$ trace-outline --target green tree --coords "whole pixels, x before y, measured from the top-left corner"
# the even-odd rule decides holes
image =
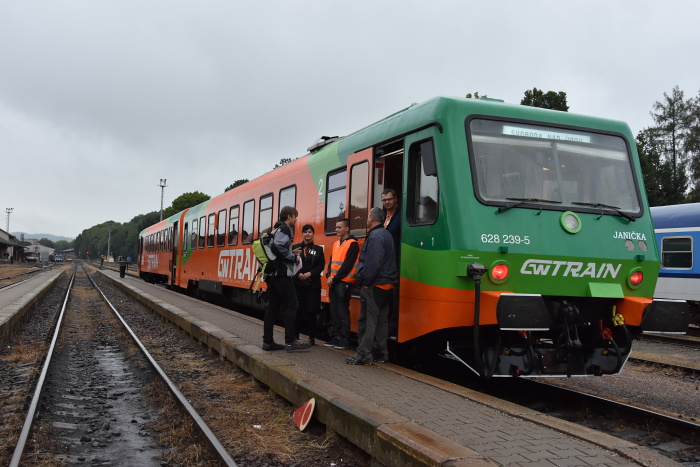
[[[63,251],[71,248],[71,242],[69,242],[65,240],[59,240],[55,242],[55,244],[54,248],[58,251]]]
[[[250,181],[247,179],[239,179],[235,181],[232,184],[226,188],[225,191],[226,192],[230,190],[246,183]]]
[[[173,201],[172,206],[176,213],[191,207],[199,204],[210,199],[210,196],[197,191],[195,192],[184,193]]]
[[[46,238],[42,238],[37,242],[41,245],[50,248],[55,248],[55,243],[52,241]]]
[[[273,170],[283,166],[291,162],[296,159],[288,158],[282,158],[279,163],[274,166],[273,169]]]
[[[478,91],[473,94],[471,93],[467,93],[465,97],[470,99],[472,98],[476,99],[483,98],[487,98],[488,96],[486,95],[480,96]]]
[[[641,167],[648,200],[651,206],[677,204],[684,201],[685,186],[687,185],[687,178],[684,169],[679,174],[680,180],[679,184],[674,183],[673,169],[670,161],[662,158],[661,152],[652,132],[647,129],[641,131],[637,137],[637,149],[639,154]]]
[[[523,105],[542,108],[562,111],[566,112],[570,109],[567,103],[567,97],[566,93],[561,91],[559,92],[549,91],[546,93],[536,88],[532,88],[534,89],[525,91],[524,96],[520,104]]]
[[[653,109],[650,113],[655,122],[655,126],[648,128],[658,143],[661,156],[671,162],[675,183],[679,178],[679,171],[688,161],[687,152],[688,134],[691,121],[691,107],[684,97],[684,93],[676,85],[670,95],[664,92],[664,100],[653,103]]]

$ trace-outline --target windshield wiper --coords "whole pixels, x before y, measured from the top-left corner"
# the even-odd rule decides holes
[[[591,207],[596,208],[601,208],[611,210],[618,214],[620,216],[630,221],[631,222],[635,222],[637,219],[625,213],[620,210],[621,208],[616,206],[608,205],[601,203],[574,202],[572,204]]]
[[[545,199],[533,198],[521,198],[507,197],[506,200],[518,201],[512,204],[499,207],[498,212],[502,212],[521,205],[528,203],[550,203],[561,204],[561,201],[549,200]]]

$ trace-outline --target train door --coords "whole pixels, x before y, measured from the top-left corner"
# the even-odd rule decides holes
[[[400,276],[401,238],[403,230],[404,192],[404,139],[399,139],[377,147],[375,153],[375,180],[374,191],[375,195],[373,205],[383,208],[388,215],[385,225],[394,238],[397,261],[397,271],[399,275],[393,291],[393,297],[391,309],[389,315],[389,338],[397,338],[398,333],[400,302]]]
[[[177,264],[179,245],[179,221],[175,221],[171,229],[171,242],[172,246],[171,257],[169,262],[171,274],[170,283],[172,285],[176,285],[176,280]]]
[[[424,297],[420,297],[420,267],[416,266],[421,264],[429,251],[443,248],[447,231],[446,224],[438,223],[439,207],[439,190],[436,157],[435,143],[440,133],[436,127],[431,127],[405,137],[404,145],[404,186],[401,209],[402,215],[400,281],[400,309],[398,313],[398,328],[397,341],[403,342],[420,335],[420,324],[423,318],[422,305]]]

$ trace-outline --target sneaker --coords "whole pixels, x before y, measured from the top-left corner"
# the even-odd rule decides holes
[[[285,348],[283,345],[272,342],[273,343],[263,343],[262,348],[265,351],[272,351],[281,350]]]
[[[349,357],[344,361],[348,364],[353,365],[371,365],[372,362],[368,360],[364,361],[358,360],[354,357]]]
[[[334,347],[338,342],[338,337],[333,337],[332,339],[325,343],[324,342],[324,346],[330,347]]]
[[[347,339],[343,338],[339,338],[336,342],[334,346],[334,349],[348,349],[349,347],[349,343]]]
[[[375,357],[374,356],[373,361],[379,363],[384,363],[388,362],[389,359],[386,357]]]
[[[292,351],[305,349],[310,347],[310,343],[306,341],[299,340],[295,340],[294,342],[286,344],[285,349],[287,351]]]

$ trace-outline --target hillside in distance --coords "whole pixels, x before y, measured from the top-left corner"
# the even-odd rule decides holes
[[[38,240],[45,238],[53,242],[61,240],[66,240],[64,241],[70,242],[75,239],[67,237],[41,233],[35,234],[30,234],[23,232],[12,232],[12,235],[19,239],[24,235],[24,239],[27,240],[33,239]]]

